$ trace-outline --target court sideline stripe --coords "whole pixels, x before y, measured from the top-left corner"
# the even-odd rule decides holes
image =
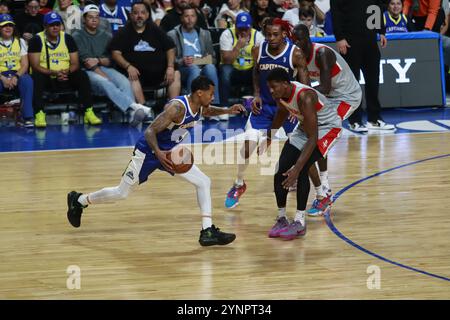
[[[324,217],[329,228],[335,235],[350,245],[363,252],[383,261],[405,269],[426,275],[432,277],[450,282],[450,278],[432,273],[409,266],[403,264],[389,259],[369,250],[354,242],[339,231],[339,229],[335,226],[330,217],[330,210],[325,213]],[[450,154],[444,154],[446,155],[441,155],[419,160],[378,172],[369,176],[356,181],[345,187],[337,192],[333,198],[333,202],[336,202],[345,192],[354,187],[366,181],[390,172],[396,170],[406,167],[418,164],[424,162],[432,160],[450,157]]]

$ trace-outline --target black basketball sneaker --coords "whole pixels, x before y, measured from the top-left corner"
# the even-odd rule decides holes
[[[216,228],[213,224],[212,226],[206,229],[201,230],[200,235],[199,241],[200,245],[204,246],[221,245],[226,245],[234,241],[236,237],[236,235],[234,234],[221,232],[219,228]]]
[[[67,196],[67,204],[68,206],[67,217],[69,221],[72,226],[77,228],[80,227],[81,223],[81,216],[84,208],[88,207],[87,206],[83,206],[77,201],[78,199],[82,194],[83,193],[78,193],[75,191],[71,191]]]

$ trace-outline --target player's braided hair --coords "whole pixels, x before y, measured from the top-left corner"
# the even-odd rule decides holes
[[[278,18],[269,17],[263,20],[263,30],[265,34],[266,26],[277,25],[281,26],[282,31],[286,32],[287,33],[287,37],[292,40],[294,36],[293,35],[292,31],[293,27],[288,21]]]

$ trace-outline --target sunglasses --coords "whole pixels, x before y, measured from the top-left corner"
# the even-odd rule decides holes
[[[14,24],[9,23],[2,26],[3,27],[14,27]]]

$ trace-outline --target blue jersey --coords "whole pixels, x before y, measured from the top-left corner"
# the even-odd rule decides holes
[[[400,14],[396,21],[389,13],[387,10],[384,14],[384,21],[386,28],[386,33],[403,33],[408,32],[407,26],[407,22],[408,22],[406,17],[404,14]]]
[[[263,104],[272,106],[276,106],[276,103],[272,97],[269,88],[267,84],[267,78],[272,69],[281,68],[285,69],[288,73],[291,79],[289,80],[294,80],[295,67],[294,69],[292,58],[295,46],[290,40],[286,40],[286,46],[282,53],[277,56],[271,55],[268,51],[268,44],[265,40],[260,45],[257,62],[259,67],[259,78],[260,96]]]
[[[116,6],[114,11],[110,11],[108,7],[104,4],[102,4],[99,9],[100,9],[100,17],[102,17],[106,19],[110,23],[112,31],[113,34],[117,33],[117,31],[125,25],[128,19],[127,10],[125,6],[117,5]]]
[[[169,102],[176,101],[180,103],[184,106],[185,110],[185,115],[183,119],[180,123],[173,123],[167,128],[157,134],[157,139],[158,145],[161,150],[169,150],[178,144],[185,138],[192,128],[200,118],[201,112],[201,108],[195,115],[192,111],[188,100],[188,96],[179,96],[169,101]],[[141,136],[136,145],[136,148],[143,152],[148,154],[152,153],[152,151],[146,140],[144,135]]]

